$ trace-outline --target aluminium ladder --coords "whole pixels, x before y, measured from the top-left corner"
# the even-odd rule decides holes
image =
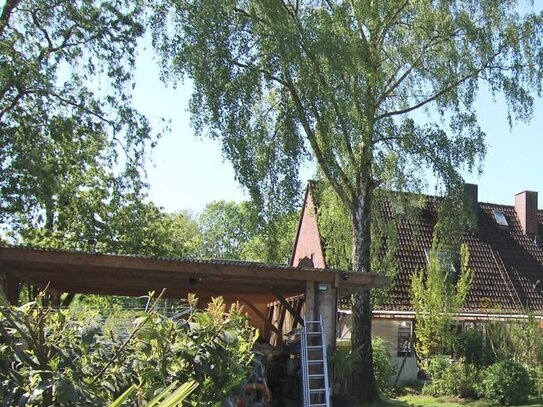
[[[330,407],[330,392],[329,387],[325,336],[321,316],[318,321],[305,321],[301,336],[302,375],[304,407]]]

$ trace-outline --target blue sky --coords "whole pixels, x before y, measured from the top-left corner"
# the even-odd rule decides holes
[[[134,101],[139,111],[148,117],[153,127],[159,128],[163,125],[161,118],[169,119],[171,131],[164,134],[153,151],[147,167],[148,178],[150,185],[150,197],[157,205],[162,206],[168,211],[187,209],[199,211],[208,203],[215,200],[229,200],[240,201],[247,198],[242,189],[236,181],[234,171],[231,165],[223,160],[219,142],[203,138],[197,138],[190,124],[190,116],[188,112],[188,104],[192,89],[190,84],[179,85],[175,90],[172,86],[166,86],[159,80],[159,70],[152,58],[152,52],[148,49],[140,54],[137,65]]]
[[[136,74],[135,103],[139,110],[149,118],[153,126],[161,127],[161,117],[171,120],[171,132],[165,134],[153,152],[147,168],[151,199],[168,211],[188,209],[200,212],[208,202],[221,199],[239,201],[248,198],[235,180],[235,175],[231,165],[223,160],[218,141],[196,138],[190,124],[190,117],[187,111],[191,92],[190,84],[181,85],[176,89],[164,85],[159,79],[156,63],[152,59],[152,52],[147,50],[141,53]],[[501,100],[494,101],[487,92],[483,92],[476,105],[480,124],[487,135],[488,150],[481,177],[476,174],[466,176],[466,181],[479,184],[479,201],[513,205],[515,193],[529,190],[540,192],[539,207],[543,208],[543,101],[539,100],[534,108],[534,116],[530,123],[517,123],[512,130],[508,126],[505,105]],[[427,193],[433,193],[431,186]]]

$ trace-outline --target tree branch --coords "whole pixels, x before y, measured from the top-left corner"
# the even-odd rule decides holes
[[[22,90],[18,89],[18,92],[16,96],[12,99],[11,103],[0,111],[0,122],[2,122],[4,115],[8,112],[16,107],[20,100],[24,98],[26,96],[32,93],[31,91],[27,90]]]
[[[41,31],[45,38],[47,42],[48,46],[48,50],[52,49],[53,48],[53,44],[48,32],[41,25],[39,21],[39,19],[37,15],[37,10],[32,10],[30,13],[32,17],[33,24],[39,29],[37,30]]]
[[[284,80],[273,74],[271,72],[261,68],[257,68],[254,66],[234,60],[232,60],[231,63],[238,67],[245,69],[255,69],[262,74],[268,78],[282,85],[283,86],[287,86],[287,84]]]
[[[412,106],[402,109],[385,113],[376,117],[376,120],[380,120],[384,118],[389,117],[400,115],[411,112],[420,108],[432,102],[460,85],[464,82],[470,79],[477,77],[481,71],[480,68],[474,72],[467,74],[459,79],[450,84],[433,95]]]
[[[353,16],[356,22],[359,34],[359,36],[362,41],[366,46],[368,45],[368,41],[366,36],[364,32],[363,25],[362,23],[356,16],[353,0],[350,0],[350,4]]]
[[[408,6],[409,0],[405,0],[403,4],[396,10],[392,14],[388,20],[389,20],[388,24],[387,22],[381,32],[377,36],[376,42],[375,42],[377,49],[381,49],[385,39],[386,35],[390,29],[395,23],[403,10]]]
[[[79,103],[76,101],[68,99],[54,92],[49,92],[48,95],[57,99],[67,105],[78,108],[89,114],[108,124],[114,126],[113,122],[100,113],[91,109],[87,108],[83,103]]]
[[[291,95],[295,104],[298,114],[298,115],[316,158],[326,177],[342,201],[350,207],[352,206],[352,202],[346,192],[341,186],[333,175],[335,172],[340,171],[335,162],[328,162],[325,157],[320,147],[315,134],[306,115],[305,108],[290,76],[286,72],[285,76],[287,84],[286,87]],[[349,193],[353,195],[348,183],[345,183],[345,187],[349,189]],[[334,165],[336,171],[330,165]]]
[[[301,24],[297,16],[292,14],[285,4],[285,8],[290,15],[298,31],[301,46],[311,62],[321,85],[328,90],[328,94],[331,95],[331,102],[341,127],[346,150],[348,153],[349,160],[352,166],[356,166],[356,159],[353,152],[349,135],[349,132],[345,123],[344,116],[341,112],[336,96],[335,98],[336,91],[330,86],[322,72],[321,67],[316,57],[307,45],[303,41],[303,33]]]
[[[419,63],[424,55],[428,52],[430,48],[439,43],[440,42],[433,42],[440,37],[436,36],[431,39],[429,43],[424,46],[419,54],[415,59],[410,65],[408,69],[397,79],[395,80],[396,76],[404,65],[399,65],[393,74],[392,74],[387,82],[381,95],[375,103],[375,107],[379,106],[381,102],[397,88],[411,73]]]
[[[3,36],[4,32],[6,28],[9,24],[9,22],[11,15],[20,2],[22,0],[7,0],[2,9],[2,11],[0,17],[0,37]]]

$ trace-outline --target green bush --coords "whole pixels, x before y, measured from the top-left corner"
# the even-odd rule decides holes
[[[392,376],[396,371],[395,367],[392,362],[390,355],[386,347],[383,339],[379,337],[372,337],[373,359],[376,383],[379,393],[384,394],[389,393],[391,387],[390,385]]]
[[[429,364],[428,373],[432,381],[427,383],[423,387],[423,393],[428,395],[437,396],[457,396],[473,398],[477,396],[480,390],[476,387],[479,380],[480,370],[463,358],[453,362],[448,356],[438,356],[431,359]]]
[[[429,360],[426,372],[432,381],[425,383],[425,384],[422,390],[423,394],[435,396],[452,395],[454,391],[449,379],[449,375],[452,362],[448,356],[438,355]]]
[[[493,404],[506,405],[517,405],[526,402],[533,388],[533,384],[526,368],[522,365],[513,361],[501,361],[490,366],[486,371],[485,378],[483,382],[483,394],[486,399]]]
[[[455,338],[453,346],[454,348],[454,354],[455,358],[464,359],[466,363],[479,369],[488,366],[496,361],[495,358],[485,340],[483,332],[473,329],[467,329]]]
[[[139,385],[137,395],[131,395],[130,406],[141,406],[168,387],[173,382],[198,382],[198,387],[190,396],[191,405],[214,406],[233,394],[237,394],[244,380],[250,374],[253,355],[251,348],[256,337],[254,329],[249,326],[247,316],[236,307],[226,310],[222,299],[213,299],[205,311],[197,309],[195,299],[191,299],[189,303],[178,308],[178,315],[170,318],[158,313],[154,306],[148,311],[130,314],[128,327],[109,330],[104,329],[108,324],[100,313],[75,314],[42,306],[38,303],[30,303],[18,308],[0,304],[0,406],[68,406],[107,405],[120,396],[133,384]]]
[[[533,391],[534,395],[535,395],[540,398],[543,398],[543,366],[540,365],[536,367],[530,367],[528,370],[534,386]]]

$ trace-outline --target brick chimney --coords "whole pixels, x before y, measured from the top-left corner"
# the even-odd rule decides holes
[[[464,195],[466,204],[468,208],[470,208],[476,219],[478,215],[478,187],[476,184],[464,183]]]
[[[533,235],[537,234],[538,228],[538,193],[531,191],[524,191],[515,195],[515,210],[523,231],[528,235]]]

